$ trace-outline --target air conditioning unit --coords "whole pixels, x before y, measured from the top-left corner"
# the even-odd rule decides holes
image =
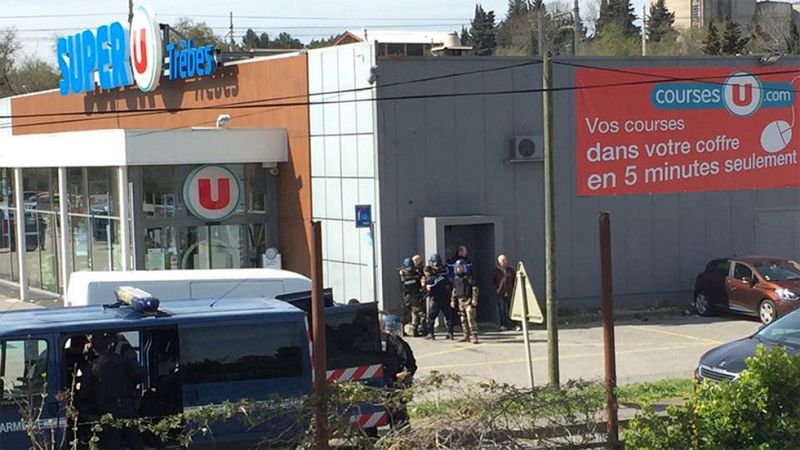
[[[512,141],[513,145],[511,157],[508,163],[529,162],[542,161],[544,156],[543,151],[543,136],[539,135],[532,135],[530,136],[515,136]]]

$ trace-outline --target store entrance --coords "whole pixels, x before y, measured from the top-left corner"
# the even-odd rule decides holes
[[[146,228],[143,245],[145,270],[212,269],[229,269],[259,267],[259,262],[257,257],[259,248],[265,246],[265,224],[260,224],[199,224],[181,225],[151,226]]]
[[[136,171],[134,178],[134,202],[136,265],[137,270],[170,270],[254,268],[262,266],[261,258],[270,242],[269,221],[266,205],[268,181],[260,165],[225,165],[244,192],[230,216],[214,221],[202,219],[186,204],[184,182],[200,166],[158,166]]]

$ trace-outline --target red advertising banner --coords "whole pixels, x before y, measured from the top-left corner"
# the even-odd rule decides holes
[[[800,187],[800,167],[797,160],[800,147],[800,125],[797,121],[797,90],[800,86],[800,68],[743,68],[576,69],[577,192],[579,196],[600,196]]]

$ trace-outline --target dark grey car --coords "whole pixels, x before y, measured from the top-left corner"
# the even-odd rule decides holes
[[[778,345],[785,347],[788,354],[795,354],[800,353],[800,311],[794,311],[770,324],[765,326],[752,336],[721,345],[705,353],[701,358],[695,374],[698,380],[704,380],[708,379],[714,381],[734,380],[746,368],[745,359],[755,356],[755,350],[759,343],[763,344],[768,348]]]

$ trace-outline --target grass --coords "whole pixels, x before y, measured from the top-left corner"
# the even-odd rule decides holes
[[[690,379],[668,379],[651,382],[644,382],[625,385],[617,387],[618,400],[621,405],[628,405],[643,406],[666,400],[687,399],[691,394],[695,383]],[[409,412],[412,419],[429,418],[451,414],[467,406],[472,407],[476,406],[469,399],[456,397],[436,400],[429,399],[412,402],[409,406]],[[583,398],[604,398],[604,386],[600,384],[595,384],[588,387]],[[576,398],[576,402],[582,401]]]
[[[621,386],[617,390],[619,401],[627,403],[650,404],[658,401],[672,399],[687,399],[691,394],[694,387],[694,382],[690,379],[669,379],[653,382],[639,383]]]

